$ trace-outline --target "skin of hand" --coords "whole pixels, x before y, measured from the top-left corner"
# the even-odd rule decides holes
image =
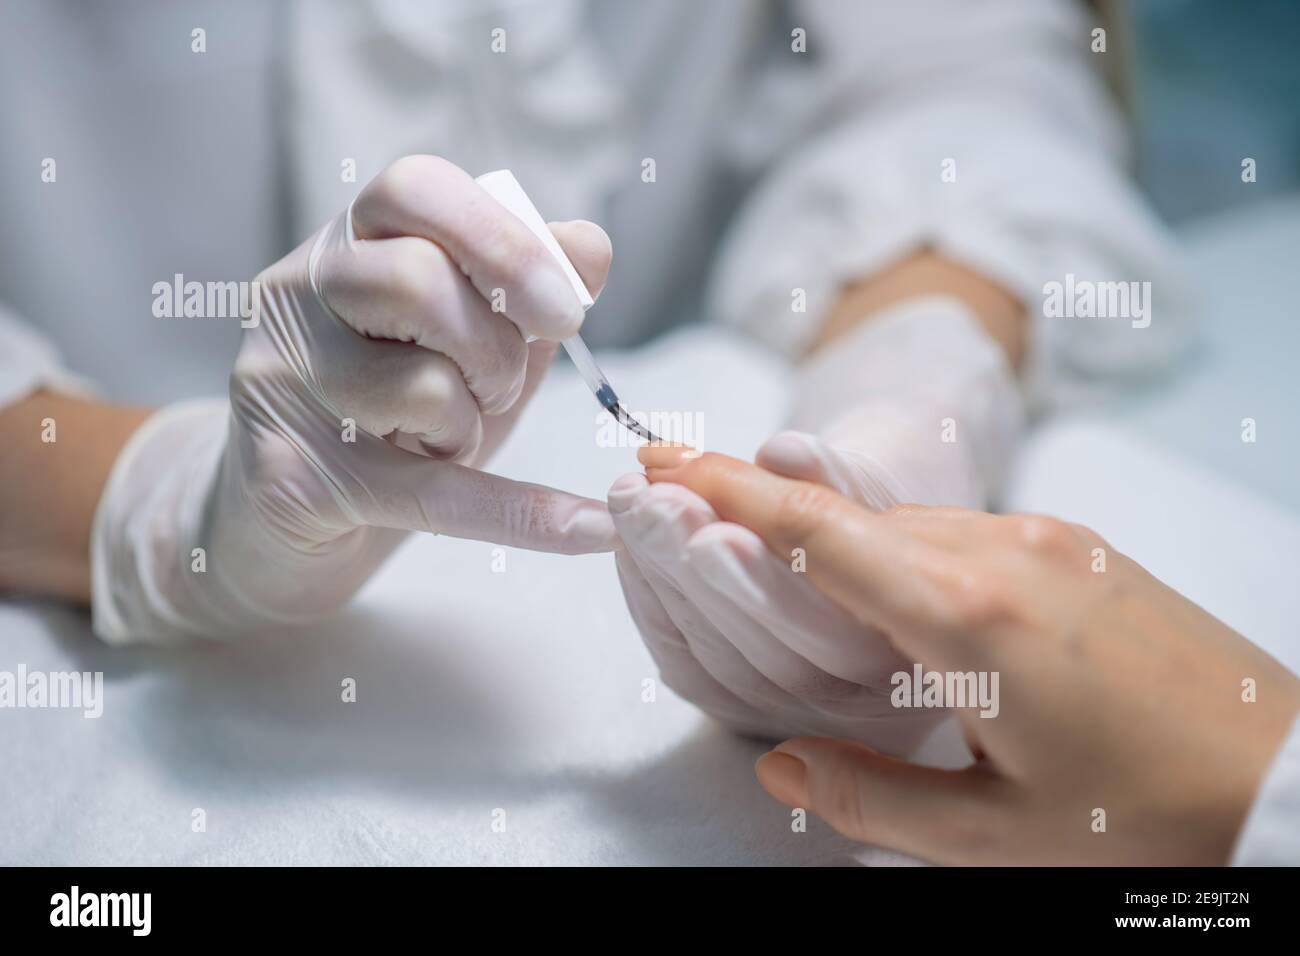
[[[1037,515],[995,516],[959,508],[906,506],[875,514],[818,485],[789,479],[721,455],[686,456],[678,448],[648,447],[640,452],[650,482],[681,484],[708,502],[721,520],[751,529],[778,555],[805,548],[809,581],[864,626],[881,632],[903,657],[938,673],[998,673],[998,714],[987,719],[971,708],[956,710],[977,761],[956,772],[915,766],[850,741],[804,737],[788,740],[757,762],[758,779],[777,800],[813,811],[852,839],[887,846],[937,863],[1215,865],[1225,863],[1272,757],[1300,709],[1300,681],[1280,663],[1158,580],[1085,527]]]
[[[0,443],[6,451],[0,458],[0,592],[46,596],[85,604],[90,598],[89,537],[95,508],[113,462],[132,433],[152,414],[152,409],[117,405],[41,390],[0,410]],[[44,441],[48,423],[53,423],[55,441]]]

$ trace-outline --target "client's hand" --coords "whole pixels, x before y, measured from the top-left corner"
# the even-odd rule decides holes
[[[1153,577],[1087,528],[1040,516],[997,516],[954,508],[905,507],[875,514],[818,485],[795,481],[717,454],[685,459],[680,448],[643,449],[649,482],[679,485],[706,503],[724,524],[706,528],[704,535],[751,529],[782,562],[796,548],[807,554],[806,579],[868,632],[884,635],[901,656],[939,674],[998,674],[996,716],[984,719],[976,708],[957,711],[977,760],[964,771],[944,771],[908,764],[854,742],[803,737],[787,741],[758,761],[758,776],[766,789],[785,804],[812,809],[842,833],[938,862],[1018,864],[1069,863],[1220,864],[1226,862],[1264,772],[1300,707],[1300,682],[1280,663]]]
[[[681,486],[648,487],[642,475],[622,477],[609,494],[609,510],[624,546],[617,559],[628,607],[667,684],[685,698],[735,728],[768,736],[814,733],[854,739],[896,756],[911,753],[943,717],[938,711],[894,709],[889,704],[890,676],[906,664],[886,641],[857,625],[796,573],[803,559],[799,553],[772,556],[752,531],[721,523],[707,503]],[[983,506],[1015,441],[1021,421],[1020,397],[1005,354],[959,301],[945,296],[921,296],[887,309],[809,358],[800,368],[793,422],[814,431],[784,431],[770,438],[758,451],[755,462],[768,471],[824,485],[871,509],[883,510],[904,502]]]
[[[899,710],[890,705],[890,676],[909,665],[882,635],[864,627],[822,594],[800,572],[806,557],[799,552],[775,557],[751,530],[719,521],[712,508],[689,488],[667,483],[650,486],[643,475],[621,477],[608,494],[609,510],[625,547],[616,553],[617,567],[629,609],[665,683],[684,698],[738,731],[771,738],[800,734],[826,734],[863,741],[887,753],[909,755],[946,716],[942,710]]]

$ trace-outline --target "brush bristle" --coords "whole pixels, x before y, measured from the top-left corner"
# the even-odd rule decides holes
[[[651,432],[643,425],[629,414],[619,403],[611,410],[619,422],[634,433],[652,443],[660,443],[660,439]]]

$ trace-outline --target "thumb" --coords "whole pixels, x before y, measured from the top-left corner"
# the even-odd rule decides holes
[[[879,754],[862,744],[842,740],[804,737],[788,740],[760,758],[755,768],[760,783],[768,793],[786,805],[811,810],[840,833],[855,840],[887,847],[938,863],[969,863],[978,851],[996,841],[998,821],[1006,818],[995,801],[996,779],[979,765],[958,771],[927,768]]]
[[[600,226],[585,220],[547,223],[549,228],[583,281],[592,297],[598,298],[606,282],[612,259],[612,244],[608,236]]]

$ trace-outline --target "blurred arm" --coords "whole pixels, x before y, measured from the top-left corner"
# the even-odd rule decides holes
[[[0,409],[0,487],[0,593],[17,593],[55,597],[85,603],[90,599],[89,543],[94,514],[111,467],[132,433],[151,413],[150,409],[116,406],[42,390]]]

